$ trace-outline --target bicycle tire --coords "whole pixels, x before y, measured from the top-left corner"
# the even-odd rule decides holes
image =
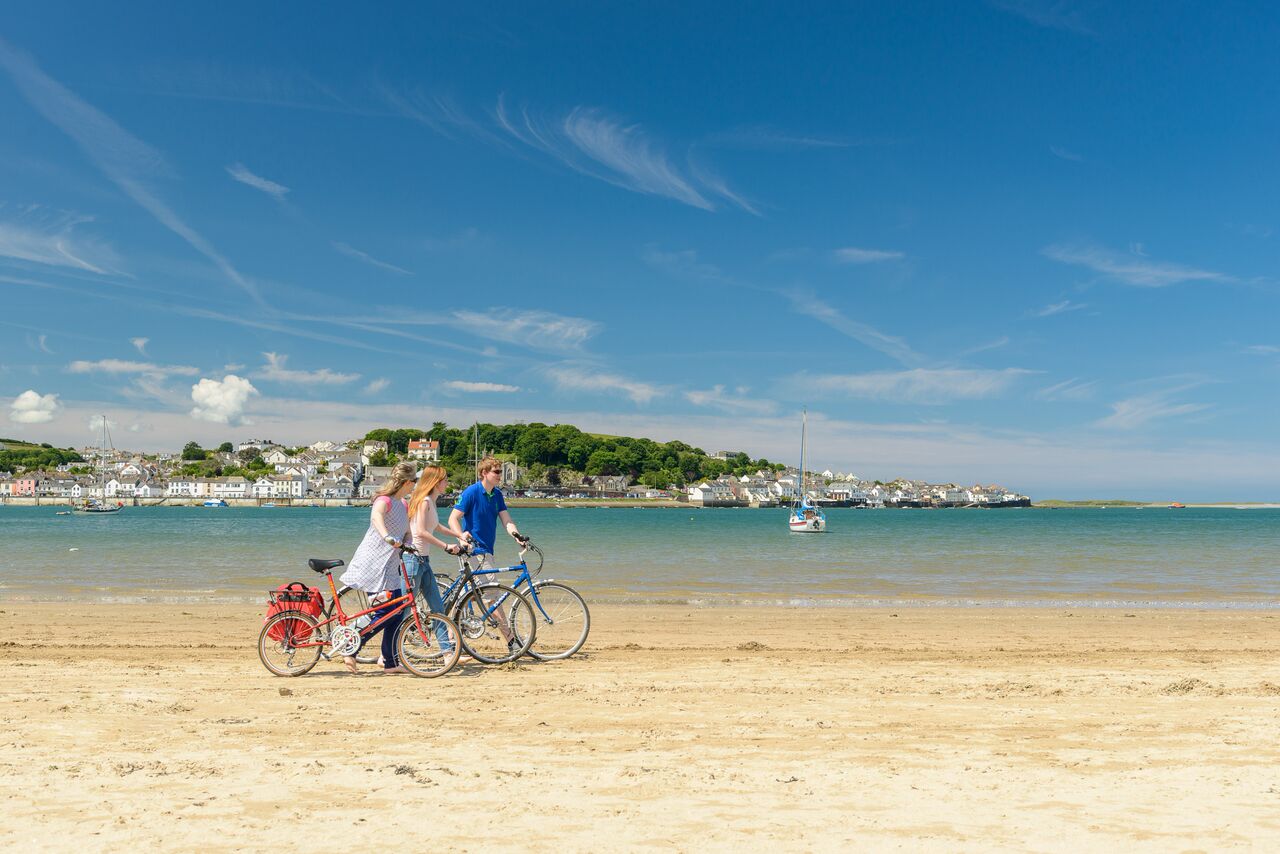
[[[526,653],[535,639],[537,622],[532,606],[524,595],[507,585],[489,584],[475,587],[462,596],[451,615],[459,631],[463,650],[477,661],[488,664],[499,664],[513,661]],[[506,608],[505,620],[495,615],[487,601],[496,599],[499,608]],[[520,642],[514,650],[509,647],[506,638],[507,633]],[[506,633],[499,625],[500,621],[506,623]]]
[[[272,616],[262,628],[258,641],[258,649],[260,660],[269,671],[278,676],[294,677],[303,675],[312,669],[319,660],[322,648],[320,644],[300,647],[294,645],[291,641],[311,640],[317,625],[315,618],[300,611],[284,611]],[[280,637],[273,638],[275,633]]]
[[[433,613],[424,615],[423,626],[426,633],[425,640],[418,630],[418,623],[412,613],[407,613],[397,633],[396,646],[399,663],[415,676],[426,678],[435,678],[446,674],[456,665],[461,653],[460,634],[455,624],[445,616]],[[440,628],[448,634],[449,650],[442,650],[438,635]]]
[[[536,641],[530,645],[529,654],[536,659],[544,661],[568,658],[580,650],[586,640],[590,630],[590,614],[586,602],[578,592],[564,583],[549,580],[533,583],[536,599],[532,604],[538,624]]]

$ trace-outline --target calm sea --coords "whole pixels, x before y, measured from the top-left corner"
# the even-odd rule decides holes
[[[512,515],[547,553],[544,575],[570,581],[593,601],[820,606],[897,605],[1039,605],[1280,607],[1280,509],[1190,509],[828,510],[830,532],[820,535],[790,534],[785,510],[616,508],[600,509],[515,508]],[[368,522],[368,508],[130,508],[110,516],[55,516],[55,508],[0,507],[0,600],[260,602],[264,590],[285,581],[314,579],[304,563],[308,557],[350,557]],[[513,563],[516,554],[508,538],[498,557]],[[455,559],[437,554],[434,566],[457,568]]]

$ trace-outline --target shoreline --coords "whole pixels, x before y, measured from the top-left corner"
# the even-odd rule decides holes
[[[1026,507],[984,507],[973,505],[926,507],[823,507],[824,511],[841,510],[946,510],[1093,509],[1280,509],[1280,502],[1235,502],[1185,503],[1182,508],[1173,508],[1166,502],[1096,501],[1063,501],[1051,499],[1032,503]],[[508,506],[515,508],[642,508],[708,510],[787,510],[787,506],[766,507],[701,505],[675,499],[631,499],[625,498],[549,499],[513,497],[507,499]],[[225,499],[229,508],[289,509],[303,508],[366,508],[371,505],[368,499],[231,499]],[[133,499],[123,500],[125,508],[182,507],[215,510],[224,508],[204,507],[204,498],[181,498],[177,499],[139,499],[136,505]],[[0,497],[0,507],[43,507],[66,509],[72,506],[70,499],[20,496]]]
[[[464,667],[438,680],[345,675],[331,662],[296,680],[269,676],[254,653],[263,607],[56,606],[0,604],[10,634],[0,653],[10,689],[0,696],[0,722],[11,734],[0,787],[9,820],[0,826],[0,844],[13,849],[264,847],[279,842],[281,820],[302,820],[310,831],[337,832],[421,833],[423,812],[492,796],[496,787],[519,795],[517,808],[439,813],[432,840],[465,848],[490,836],[573,852],[619,847],[739,849],[747,844],[806,850],[843,848],[1109,850],[1217,849],[1252,844],[1280,833],[1275,804],[1275,714],[1279,701],[1280,615],[1186,611],[1055,613],[1021,610],[830,611],[798,622],[792,609],[593,608],[593,629],[582,655],[560,662]]]

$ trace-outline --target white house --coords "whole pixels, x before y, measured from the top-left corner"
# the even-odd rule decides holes
[[[435,440],[422,439],[420,440],[410,440],[407,449],[407,456],[412,459],[428,462],[438,462],[440,458],[440,449],[439,442]]]
[[[719,481],[705,481],[690,488],[688,492],[689,502],[696,504],[700,504],[705,506],[736,503],[736,499],[728,483]]]

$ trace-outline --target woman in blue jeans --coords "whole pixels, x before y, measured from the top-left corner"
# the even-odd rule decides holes
[[[461,551],[460,545],[446,543],[438,537],[437,532],[454,536],[450,529],[440,523],[436,504],[438,497],[448,489],[447,473],[442,466],[427,466],[421,473],[408,504],[408,512],[411,537],[418,555],[404,553],[405,565],[416,596],[425,597],[431,612],[443,614],[444,607],[436,581],[430,565],[429,554],[432,546],[438,546],[450,555],[458,555]],[[447,629],[439,624],[435,631],[442,651],[448,651],[452,646]]]

